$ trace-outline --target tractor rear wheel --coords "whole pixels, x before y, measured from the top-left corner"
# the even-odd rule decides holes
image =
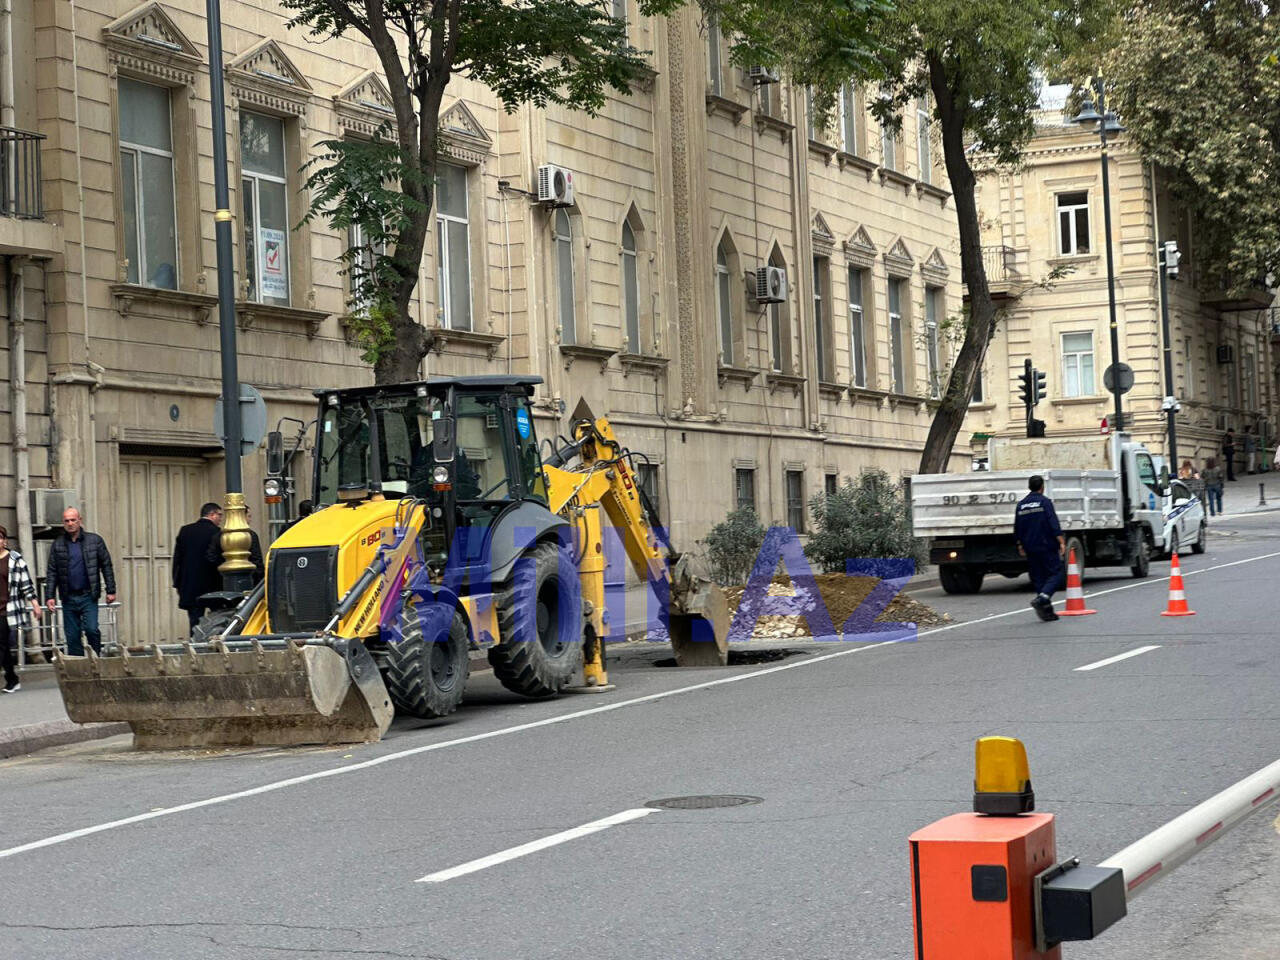
[[[524,554],[517,562],[512,577],[497,591],[496,600],[500,642],[489,650],[489,660],[499,681],[509,690],[530,697],[555,696],[570,680],[580,664],[583,638],[583,608],[577,566],[570,550],[553,542],[542,542]]]
[[[235,615],[235,608],[228,607],[211,611],[203,616],[192,631],[191,639],[193,643],[209,642],[222,634]]]
[[[387,669],[384,681],[397,712],[423,719],[433,719],[443,717],[455,711],[462,700],[469,669],[469,633],[465,618],[460,610],[455,610],[447,629],[437,637],[425,638],[422,621],[414,603],[407,602],[401,615],[402,641],[387,645]]]

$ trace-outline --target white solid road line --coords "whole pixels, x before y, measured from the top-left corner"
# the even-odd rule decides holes
[[[1074,672],[1090,671],[1155,650],[1160,649],[1161,645],[1147,645],[1130,651],[1074,668]]]
[[[451,868],[426,875],[414,882],[421,883],[438,883],[472,873],[610,828],[660,811],[656,808],[635,808],[533,841]]]
[[[836,651],[826,654],[665,691],[450,740],[415,747],[354,763],[282,780],[236,792],[148,812],[59,834],[0,851],[1,859],[138,823],[260,795],[311,782],[364,770],[413,756],[509,735],[728,684],[755,679],[867,651],[912,642],[899,640],[891,640]],[[1016,609],[966,622],[955,623],[921,632],[917,637],[926,637],[1014,616],[1026,616],[1028,612],[1024,605]],[[1280,551],[1182,573],[1187,577],[1248,563],[1280,557]],[[1166,578],[1151,578],[1086,595],[1091,598],[1168,581]]]

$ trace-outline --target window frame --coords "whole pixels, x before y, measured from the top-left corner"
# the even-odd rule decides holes
[[[868,380],[867,371],[865,288],[864,268],[851,264],[848,268],[847,292],[850,334],[851,381],[854,386],[866,389]],[[854,295],[855,277],[857,292],[856,300]]]
[[[462,217],[445,212],[439,202],[439,171],[433,197],[432,210],[436,219],[435,233],[437,248],[437,309],[439,313],[439,325],[442,329],[475,331],[474,277],[472,271],[472,238],[470,228],[471,201],[470,194],[470,171],[468,167],[457,164],[440,163],[440,168],[449,167],[460,172],[462,176],[462,194],[465,212]],[[464,227],[464,248],[467,264],[466,296],[467,300],[467,327],[453,327],[452,309],[454,293],[451,280],[452,254],[448,238],[448,224],[460,224]]]
[[[1056,193],[1054,207],[1055,211],[1056,229],[1058,236],[1058,257],[1093,255],[1092,234],[1092,221],[1089,190],[1073,190]],[[1085,248],[1080,250],[1079,239],[1079,217],[1082,212],[1085,219]],[[1072,246],[1067,248],[1068,237],[1063,231],[1063,218],[1066,214]],[[1075,203],[1064,203],[1064,199],[1083,196],[1083,201]]]
[[[1183,399],[1189,400],[1194,399],[1195,392],[1194,383],[1194,354],[1192,346],[1193,338],[1189,336],[1183,336],[1184,361],[1183,382]]]
[[[288,176],[288,122],[286,118],[263,112],[241,109],[239,115],[238,136],[241,144],[240,185],[242,191],[241,210],[244,211],[244,200],[251,200],[253,235],[253,288],[246,287],[246,301],[269,306],[292,306],[294,301],[294,243],[288,228],[291,194]],[[285,297],[272,297],[285,303],[268,303],[264,296],[259,265],[264,262],[263,253],[264,243],[261,219],[261,186],[263,182],[280,185],[284,198],[284,231]],[[281,167],[285,172],[279,175],[247,169],[243,156],[243,140],[244,118],[246,114],[280,124]],[[244,253],[244,270],[242,275],[247,286],[250,282],[249,250],[245,248]],[[249,215],[245,212],[245,228],[249,226]]]
[[[819,382],[834,383],[836,378],[834,339],[833,335],[834,313],[831,294],[830,271],[830,257],[816,254],[813,258],[813,295],[816,375]]]
[[[734,497],[735,509],[741,509],[745,506],[749,507],[758,515],[755,478],[756,472],[755,467],[734,467]],[[744,480],[749,488],[750,502],[744,504],[742,494],[742,484]]]
[[[784,499],[786,511],[787,524],[796,534],[803,535],[806,531],[806,506],[804,494],[804,469],[784,468]],[[798,488],[798,496],[793,497],[791,487],[794,479]]]
[[[620,231],[619,286],[623,328],[627,343],[627,353],[639,355],[644,353],[640,317],[640,290],[638,244],[635,229],[628,219],[624,219]],[[627,236],[630,235],[630,250],[627,245]]]
[[[173,104],[173,88],[128,76],[119,76],[117,82],[117,117],[124,105],[121,82],[151,87],[164,92],[170,144],[170,149],[166,151],[154,147],[125,140],[122,129],[117,139],[117,157],[120,164],[121,199],[122,209],[124,202],[124,154],[132,154],[133,176],[133,194],[136,206],[134,213],[134,242],[138,251],[137,280],[129,279],[126,266],[125,282],[153,289],[180,290],[183,271],[177,183],[177,160],[174,148],[176,141]],[[145,212],[146,206],[141,167],[141,153],[166,158],[169,164],[171,198],[173,211],[173,253],[174,283],[172,287],[166,288],[147,282]],[[120,227],[124,240],[125,220],[122,216]],[[122,252],[129,250],[126,241]]]
[[[899,131],[895,131],[892,127],[882,120],[880,126],[881,137],[882,165],[887,171],[900,172],[898,153],[898,135]]]
[[[939,308],[943,293],[943,288],[935,286],[925,286],[925,345],[927,374],[929,382],[929,394],[932,399],[939,399],[941,395],[941,373],[939,339]]]
[[[906,354],[904,313],[902,301],[906,279],[890,275],[888,278],[887,303],[889,322],[890,356],[890,382],[891,392],[901,395],[906,394],[907,361]]]
[[[1075,398],[1092,397],[1097,395],[1096,340],[1093,330],[1060,331],[1059,338],[1062,377],[1061,392],[1062,397],[1070,399]],[[1067,337],[1088,336],[1090,346],[1088,351],[1078,350],[1067,351]],[[1088,393],[1084,391],[1083,370],[1080,359],[1085,357],[1089,357],[1089,370],[1090,380]],[[1070,365],[1069,361],[1074,361],[1077,384],[1075,392],[1071,392],[1071,378],[1069,374]]]
[[[719,353],[719,365],[732,368],[735,361],[735,326],[734,322],[730,259],[722,238],[716,247],[715,274],[715,295]]]
[[[576,279],[576,266],[574,260],[574,243],[572,218],[566,209],[557,207],[552,218],[552,231],[556,296],[556,320],[561,345],[573,346],[577,344]],[[560,227],[562,218],[566,228],[562,234]]]
[[[706,22],[707,40],[706,46],[708,62],[707,66],[708,74],[708,92],[713,96],[724,96],[724,62],[722,44],[722,36],[717,15],[713,12],[708,14]]]
[[[843,152],[851,156],[858,156],[860,110],[858,104],[859,99],[857,89],[853,83],[847,82],[841,86],[839,101],[841,147]]]
[[[359,253],[348,261],[348,304],[355,311],[365,311],[369,305],[367,301],[357,299],[357,273],[372,269],[374,261],[387,253],[385,244],[371,245],[365,243],[363,226],[358,223],[351,223],[348,228],[348,250],[354,249],[368,252],[368,263]]]
[[[930,120],[931,114],[928,93],[917,98],[916,105],[917,131],[917,159],[919,166],[919,180],[926,184],[932,184],[932,152]]]

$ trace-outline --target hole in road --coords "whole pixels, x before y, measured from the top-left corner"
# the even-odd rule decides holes
[[[766,650],[729,650],[727,666],[751,665],[774,662],[793,656],[805,655],[807,651],[792,649],[770,649]],[[653,662],[654,667],[676,667],[678,662],[673,658],[667,658]]]
[[[742,795],[692,795],[694,796],[675,797],[648,801],[643,805],[651,808],[689,810],[696,810],[731,807],[759,803],[764,798]]]

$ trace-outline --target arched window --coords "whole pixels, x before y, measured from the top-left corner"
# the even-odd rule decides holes
[[[644,353],[640,330],[638,276],[637,267],[637,250],[635,233],[629,222],[624,221],[622,225],[621,238],[621,293],[623,318],[629,352],[635,354]]]
[[[575,297],[572,230],[570,217],[564,209],[557,209],[554,221],[554,239],[556,266],[556,281],[558,301],[558,318],[560,327],[561,343],[569,345],[576,344],[575,309]]]
[[[723,241],[717,246],[716,267],[716,298],[719,327],[720,363],[725,366],[733,366],[735,360],[734,351],[734,340],[729,259]]]

